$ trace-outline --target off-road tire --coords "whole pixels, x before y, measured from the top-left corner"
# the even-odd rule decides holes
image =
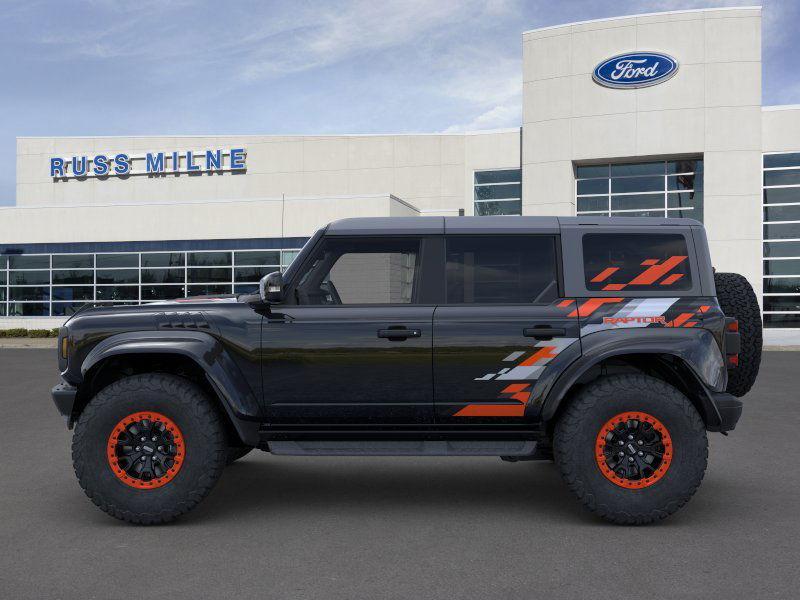
[[[616,524],[646,524],[662,519],[678,510],[692,497],[702,480],[706,469],[708,456],[706,430],[698,412],[689,400],[675,388],[658,379],[643,375],[633,374],[602,377],[583,388],[571,401],[556,423],[553,440],[555,461],[566,483],[587,509]],[[616,415],[632,411],[643,411],[659,420],[667,429],[671,438],[672,460],[663,476],[654,483],[641,489],[629,489],[615,484],[602,473],[595,456],[597,437],[605,424]]]
[[[168,374],[153,373],[130,376],[115,382],[100,391],[88,404],[77,421],[72,444],[73,464],[79,483],[87,495],[100,509],[117,518],[132,523],[147,525],[169,522],[192,509],[210,492],[223,472],[228,448],[224,426],[216,409],[200,388],[188,380]],[[106,452],[110,434],[118,423],[128,415],[143,411],[152,411],[168,417],[180,429],[185,447],[185,455],[179,471],[168,483],[155,489],[137,489],[123,482],[112,470]]]
[[[236,461],[242,458],[251,452],[254,448],[250,447],[231,446],[227,448],[226,465],[230,465]]]
[[[762,333],[762,320],[756,295],[746,278],[736,273],[714,273],[715,284],[718,301],[724,315],[738,319],[741,344],[738,367],[729,371],[726,391],[738,397],[745,395],[755,383],[760,367],[763,340]]]

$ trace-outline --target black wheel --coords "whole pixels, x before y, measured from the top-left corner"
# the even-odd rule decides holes
[[[676,389],[660,380],[642,375],[618,375],[598,379],[580,391],[572,400],[556,424],[554,435],[555,460],[565,481],[585,507],[609,521],[620,524],[645,524],[661,519],[675,512],[691,498],[702,480],[707,464],[707,439],[705,427],[696,409],[687,398]]]
[[[155,373],[131,376],[113,383],[99,392],[88,404],[77,422],[72,445],[73,464],[80,484],[89,498],[101,509],[114,517],[136,524],[152,524],[168,522],[189,511],[209,493],[224,469],[228,449],[224,427],[215,408],[201,390],[188,380],[167,374]]]
[[[738,319],[741,344],[738,367],[729,371],[726,391],[736,396],[743,396],[749,391],[756,381],[760,366],[762,350],[762,320],[756,295],[746,278],[736,273],[715,273],[715,284],[718,301],[724,315]]]
[[[248,447],[230,446],[227,450],[226,465],[229,465],[242,458],[251,452],[254,448]]]

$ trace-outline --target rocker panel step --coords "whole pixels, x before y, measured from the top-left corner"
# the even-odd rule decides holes
[[[402,441],[374,440],[338,441],[339,440],[321,441],[305,440],[301,441],[269,441],[269,450],[276,455],[346,456],[531,456],[536,452],[537,442],[529,440],[490,440],[456,441],[416,440]]]

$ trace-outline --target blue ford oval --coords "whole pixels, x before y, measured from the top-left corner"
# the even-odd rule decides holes
[[[635,52],[618,55],[610,58],[601,63],[594,69],[593,78],[598,84],[613,88],[640,88],[658,84],[672,77],[678,71],[678,62],[673,58],[663,53],[647,52]]]

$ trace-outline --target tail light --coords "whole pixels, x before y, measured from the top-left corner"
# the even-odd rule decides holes
[[[729,370],[739,366],[740,337],[738,320],[734,318],[726,318],[724,332],[724,346],[726,357],[726,363]]]

